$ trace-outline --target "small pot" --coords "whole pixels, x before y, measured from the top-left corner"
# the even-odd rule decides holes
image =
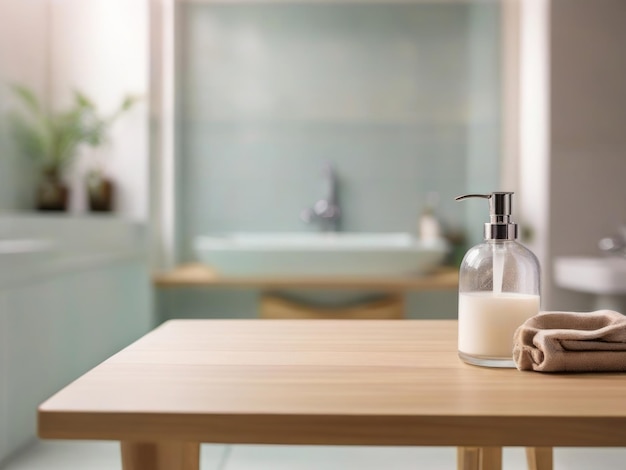
[[[48,168],[43,170],[36,194],[36,203],[38,211],[67,211],[69,196],[69,190],[67,186],[61,179],[57,168]]]
[[[91,212],[109,212],[113,211],[114,205],[115,186],[113,181],[99,173],[93,173],[89,175],[87,183],[87,189],[89,208]]]

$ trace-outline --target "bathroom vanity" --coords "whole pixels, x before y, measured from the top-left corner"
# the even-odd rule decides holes
[[[276,275],[234,276],[224,276],[217,273],[215,269],[203,264],[195,263],[180,266],[170,271],[158,274],[153,279],[155,286],[161,289],[188,288],[196,288],[222,290],[227,289],[235,289],[260,291],[257,311],[262,318],[389,318],[405,318],[406,296],[415,292],[438,291],[450,291],[455,293],[458,286],[458,273],[455,267],[440,267],[431,273],[418,276],[370,276],[366,277],[352,276],[280,276]],[[338,293],[359,291],[363,300],[348,302],[340,302],[341,306],[333,305],[321,305],[317,302],[297,301],[287,297],[283,293],[296,291],[301,292],[333,291]]]

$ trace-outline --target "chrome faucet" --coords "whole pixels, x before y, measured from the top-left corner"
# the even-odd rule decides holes
[[[626,225],[622,225],[619,229],[619,235],[610,237],[603,238],[599,241],[598,246],[600,250],[607,254],[612,255],[622,256],[626,257]]]
[[[338,202],[337,193],[337,180],[335,172],[331,164],[327,162],[322,169],[322,175],[324,179],[324,198],[321,199],[314,203],[313,207],[305,209],[301,212],[300,218],[306,223],[318,223],[322,231],[338,231],[341,212]]]

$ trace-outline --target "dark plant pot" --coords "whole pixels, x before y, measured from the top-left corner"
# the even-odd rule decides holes
[[[61,179],[57,170],[44,170],[41,177],[37,190],[36,199],[37,210],[42,211],[49,211],[60,212],[67,211],[69,196],[69,190],[67,186]]]
[[[90,211],[95,212],[113,212],[114,206],[115,184],[109,179],[102,176],[98,176],[89,178],[87,188],[89,207]]]

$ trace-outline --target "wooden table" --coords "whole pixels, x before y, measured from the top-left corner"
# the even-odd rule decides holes
[[[456,446],[491,449],[503,446],[626,446],[626,374],[547,375],[508,369],[479,368],[462,363],[456,356],[456,321],[366,320],[177,320],[166,323],[78,379],[40,406],[39,413],[39,434],[41,438],[121,440],[123,469],[186,470],[198,468],[200,442],[278,444]]]

